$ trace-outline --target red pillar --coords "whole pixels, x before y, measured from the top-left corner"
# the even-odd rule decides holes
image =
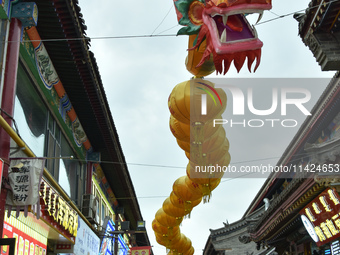
[[[91,194],[92,192],[92,180],[93,168],[94,164],[92,162],[88,162],[87,164],[87,168],[86,185],[86,194]]]
[[[17,74],[18,64],[19,58],[19,54],[21,31],[22,27],[21,22],[17,19],[12,19],[10,25],[9,32],[7,53],[6,60],[6,67],[5,74],[3,78],[4,82],[3,92],[1,106],[2,110],[11,116],[13,116],[14,110],[14,106],[16,90]],[[0,156],[5,162],[3,170],[3,177],[7,177],[8,175],[9,160],[10,154],[10,138],[3,128],[0,127]],[[4,222],[5,210],[5,202],[7,194],[7,190],[1,188],[0,199],[0,238],[2,238],[3,226]],[[3,112],[1,112],[1,116],[6,120],[9,125],[12,125],[12,120]]]

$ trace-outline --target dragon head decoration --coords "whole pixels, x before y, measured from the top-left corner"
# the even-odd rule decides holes
[[[261,55],[261,49],[263,44],[259,39],[255,27],[250,25],[246,18],[247,14],[259,13],[259,21],[263,15],[263,11],[271,9],[271,0],[174,0],[178,20],[179,24],[185,26],[178,31],[178,35],[189,35],[189,47],[188,56],[186,62],[187,69],[193,74],[197,76],[205,76],[216,70],[217,74],[227,74],[232,61],[239,72],[248,57],[248,68],[250,72],[252,65],[256,59],[254,71],[259,67]]]

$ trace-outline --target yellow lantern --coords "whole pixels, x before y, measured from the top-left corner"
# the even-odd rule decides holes
[[[191,246],[189,250],[185,252],[183,252],[183,255],[193,255],[195,250],[193,250],[195,249]]]
[[[155,232],[155,237],[157,242],[162,245],[169,249],[178,242],[180,241],[181,237],[181,233],[179,233],[173,236],[162,235]]]
[[[171,192],[170,196],[170,200],[173,205],[180,208],[184,208],[186,212],[191,212],[192,208],[194,208],[196,206],[202,201],[202,197],[199,198],[199,199],[191,201],[185,201],[180,198],[177,196],[176,196],[174,192]]]
[[[172,115],[170,115],[170,119],[169,123],[170,129],[172,133],[177,139],[182,141],[189,142],[190,140],[190,125],[184,123],[179,121]]]
[[[177,226],[182,222],[183,218],[181,217],[174,217],[170,216],[164,212],[162,208],[161,208],[156,212],[155,216],[155,219],[162,225],[166,227],[173,227]]]
[[[230,156],[228,151],[223,159],[224,160],[218,161],[224,164],[219,164],[217,163],[209,165],[199,165],[191,161],[187,164],[186,173],[190,180],[191,180],[196,183],[200,184],[204,184],[209,183],[213,180],[221,179],[224,175],[225,174],[223,170],[227,168],[230,161]]]
[[[214,84],[206,80],[200,79],[199,78],[183,82],[176,85],[170,95],[168,100],[168,104],[170,112],[177,120],[186,124],[201,123],[205,123],[222,114],[225,109],[227,100],[225,92],[221,89],[215,89]],[[207,101],[206,104],[207,114],[202,114],[202,101],[201,103],[202,94],[207,94],[208,91],[211,94],[210,90],[215,95],[211,97],[206,97]],[[217,104],[215,97],[219,99]]]
[[[187,176],[182,176],[175,181],[173,185],[173,191],[177,197],[181,198],[183,201],[192,203],[191,202],[198,199],[202,197],[202,193],[197,192],[193,192],[188,186],[186,182],[186,180]]]
[[[181,239],[170,247],[172,249],[177,250],[177,252],[182,253],[189,250],[191,246],[191,240],[188,238],[183,234],[181,234]]]
[[[182,140],[177,139],[177,143],[181,149],[185,151],[186,152],[190,153],[190,142],[180,141]]]
[[[191,135],[193,139],[195,136],[194,132],[195,128],[191,128],[190,124],[186,124],[177,120],[173,115],[170,115],[169,125],[172,133],[177,139],[185,142],[189,142],[190,140],[190,135]],[[204,124],[203,129],[204,129],[203,134],[203,136],[199,139],[204,141],[204,140],[208,139],[217,132],[221,129],[224,129],[222,125],[219,125],[214,127],[213,123],[213,119]],[[222,116],[218,116],[214,118],[217,119],[222,119]],[[202,125],[201,123],[197,124],[193,123],[192,126],[198,125]]]
[[[152,223],[152,228],[156,234],[157,233],[163,235],[173,236],[178,234],[179,232],[180,234],[180,230],[178,226],[170,227],[168,227],[161,225],[155,218]]]
[[[178,207],[172,204],[169,196],[163,203],[163,205],[162,207],[164,212],[169,215],[173,217],[183,217],[187,215],[192,211],[190,210],[189,212],[187,209],[187,211],[183,208]]]
[[[181,237],[179,241],[170,246],[171,249],[177,250],[177,252],[182,253],[189,250],[192,245],[192,243],[190,239],[188,238],[183,234],[181,234]]]
[[[200,158],[206,157],[205,156],[205,155],[213,153],[213,152],[218,150],[223,146],[228,145],[229,147],[229,142],[230,141],[226,140],[225,132],[224,128],[219,128],[217,133],[216,131],[211,137],[210,137],[204,140],[196,142],[192,142],[192,143],[184,141],[177,139],[177,142],[181,149],[183,149],[186,153],[190,153],[190,158],[192,158],[196,159],[195,161],[199,162]]]
[[[207,152],[201,154],[191,153],[186,152],[186,156],[188,157],[189,156],[191,162],[197,165],[201,166],[205,166],[216,165],[216,163],[224,159],[225,158],[229,158],[230,160],[229,149],[229,142],[227,138],[225,138],[222,144],[219,148],[218,150],[215,150],[211,152],[207,151]]]

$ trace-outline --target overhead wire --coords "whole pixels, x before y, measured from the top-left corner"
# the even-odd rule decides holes
[[[154,34],[157,29],[159,28],[171,11],[174,5],[170,5],[172,6],[159,24],[150,35],[137,35],[115,36],[109,36],[91,37],[59,39],[43,39],[40,41],[47,42],[65,41],[86,40],[94,40],[115,39],[122,39],[139,38],[162,37],[170,37],[179,36],[176,34],[161,34],[179,25],[178,24],[157,34]],[[98,162],[94,161],[94,163],[100,163],[121,164],[138,166],[153,167],[164,168],[181,169],[186,168],[181,166],[159,165],[155,164],[133,163],[127,163],[106,161],[102,161]],[[255,25],[259,25],[274,21],[285,17],[290,16],[303,11],[307,11],[309,9],[317,8],[322,4],[310,7],[298,11],[292,12],[282,15],[277,14],[272,11],[269,11],[273,14],[277,16],[277,17],[261,22],[260,22]],[[281,157],[272,157],[270,158],[266,158],[235,162],[231,163],[234,165],[269,160],[278,159]],[[307,153],[303,153],[301,154],[296,154],[293,156],[307,156]],[[153,196],[149,197],[138,197],[141,198],[148,198],[165,197],[163,196]],[[329,4],[340,1],[340,0],[333,0],[324,4]],[[224,181],[223,182],[232,180],[237,178],[231,178]],[[249,175],[250,174],[246,174],[239,177],[238,178]],[[129,199],[127,198],[118,198],[121,199]],[[77,160],[81,161],[82,160],[76,159],[71,160]],[[34,41],[33,39],[28,41]],[[13,42],[12,40],[7,42]],[[303,157],[299,158],[303,160]],[[298,160],[298,158],[294,160]]]
[[[163,35],[162,33],[171,29],[179,25],[177,23],[177,25],[165,30],[161,33],[155,34],[154,33],[163,22],[170,12],[172,10],[170,9],[163,19],[153,32],[151,34],[141,35],[135,35],[113,36],[105,36],[91,37],[69,38],[64,38],[46,39],[42,39],[38,41],[47,42],[69,41],[82,40],[97,40],[118,39],[126,39],[141,38],[162,37],[176,37],[181,35],[175,34],[165,34]],[[317,8],[322,5],[321,4],[310,7],[307,7],[307,8],[281,15],[277,14],[272,11],[269,11],[273,14],[277,16],[277,17],[260,22],[254,25],[255,26],[275,21],[276,20],[290,16],[295,14],[298,13],[316,8]],[[340,1],[340,0],[331,0],[332,1],[330,1],[326,3],[323,3],[327,5],[336,2]],[[31,42],[36,40],[24,40],[20,42]],[[16,42],[14,41],[5,41],[8,42]]]
[[[309,10],[320,7],[321,5],[326,4],[326,5],[331,4],[335,2],[336,2],[340,1],[340,0],[331,0],[331,1],[317,5],[303,9],[293,12],[288,13],[283,15],[279,15],[271,11],[269,11],[275,15],[279,16],[275,18],[274,18],[261,22],[258,23],[254,26],[264,24],[270,22],[275,21],[275,20],[290,16],[295,14],[298,13]]]
[[[171,6],[169,10],[165,16],[159,24],[154,30],[151,34],[152,36],[155,32],[161,25],[164,21],[171,11],[173,7],[173,4],[171,4]]]

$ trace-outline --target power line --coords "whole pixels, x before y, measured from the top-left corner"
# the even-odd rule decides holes
[[[87,41],[92,40],[100,40],[121,39],[127,39],[142,38],[171,37],[175,37],[180,36],[182,35],[172,34],[160,34],[171,29],[177,26],[179,26],[178,24],[157,34],[153,34],[156,30],[163,22],[170,12],[171,8],[156,28],[151,34],[141,35],[135,35],[113,36],[106,36],[92,37],[70,38],[63,38],[47,39],[43,39],[40,41],[45,42],[49,42],[68,41],[72,41],[83,40]],[[260,22],[254,25],[255,26],[275,21],[279,19],[287,17],[295,14],[301,12],[316,8],[317,8],[322,5],[320,4],[315,6],[300,10],[281,15],[275,13],[271,11],[270,12],[277,16],[277,17]],[[331,1],[324,4],[329,4],[340,1],[340,0],[333,0]],[[39,40],[24,40],[20,42],[28,42],[39,41]],[[6,41],[9,42],[17,42],[15,41]]]
[[[320,7],[323,4],[319,4],[319,5],[314,6],[306,8],[307,9],[304,9],[289,13],[283,15],[279,15],[271,11],[270,12],[279,17],[274,18],[261,22],[258,23],[254,26],[259,25],[274,21],[278,19],[279,19],[296,14],[297,13],[302,12],[316,8]],[[332,3],[340,1],[340,0],[333,0],[331,1],[330,1],[326,3],[323,3],[327,5],[329,4],[333,4]]]
[[[151,34],[152,36],[155,32],[161,25],[169,14],[173,7],[173,4],[171,4],[171,6],[169,10],[165,16],[159,24],[154,30]]]

